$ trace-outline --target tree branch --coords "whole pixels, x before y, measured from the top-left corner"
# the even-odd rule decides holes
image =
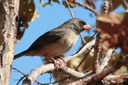
[[[111,67],[105,70],[100,73],[94,74],[90,76],[82,78],[83,79],[78,79],[77,81],[73,81],[70,83],[66,85],[74,85],[72,84],[78,85],[76,84],[81,85],[86,83],[87,84],[93,84],[97,82],[102,80],[104,78],[109,74],[114,72],[122,66],[125,65],[127,65],[128,64],[127,60],[128,62],[128,58],[124,59],[121,60],[117,63]],[[127,77],[127,76],[126,75],[126,77]]]
[[[94,62],[93,60],[94,68],[93,66],[94,70],[93,70],[95,74],[95,72],[98,73],[104,68],[103,64],[101,67],[100,65],[102,64],[99,64],[103,62],[100,61],[101,57],[102,59],[104,55],[105,56],[104,54],[107,52],[102,48],[102,41],[101,40],[105,37],[104,34],[102,34],[98,33],[96,37],[96,42],[94,50]],[[105,15],[109,13],[109,7],[108,0],[104,0],[104,4],[103,8],[101,12],[103,12],[100,14],[105,14]],[[109,61],[108,59],[107,61],[106,60],[106,64],[108,60]],[[105,58],[106,59],[108,57]],[[109,59],[111,58],[108,58]],[[105,66],[106,66],[106,65],[105,64]]]
[[[75,3],[78,5],[83,7],[89,10],[95,14],[97,16],[101,15],[100,14],[100,13],[92,8],[88,5],[87,4],[85,5],[81,3],[76,1]]]
[[[128,73],[122,73],[124,74],[113,75],[109,75],[106,77],[105,77],[103,81],[107,84],[114,83],[122,83],[126,80],[124,79],[128,79]]]
[[[34,82],[37,78],[39,76],[42,74],[45,74],[43,73],[48,72],[56,69],[53,63],[49,63],[51,64],[42,65],[35,69],[28,75],[28,79],[31,80],[31,83],[35,83]],[[95,39],[91,41],[84,46],[80,51],[75,54],[71,56],[68,56],[64,58],[65,62],[67,62],[72,59],[80,55],[86,51],[84,50],[88,50],[87,49],[95,44]],[[73,74],[72,73],[73,71],[76,72],[73,70],[72,72],[70,68],[70,70],[71,71],[66,71],[70,73],[67,74],[72,74],[73,76],[77,77]],[[62,66],[63,65],[61,61],[62,60],[58,60],[58,63]],[[65,69],[64,68],[64,72],[66,69],[68,68]],[[81,74],[82,76],[85,74]],[[50,68],[49,69],[49,67],[50,67]],[[63,69],[63,68],[62,67],[62,69]],[[78,72],[77,71],[77,73],[78,73]],[[69,70],[69,69],[68,69],[68,70]]]
[[[93,66],[93,73],[97,73],[98,71],[98,69],[100,65],[99,63],[100,63],[99,59],[100,61],[99,57],[100,59],[99,54],[101,51],[100,37],[100,36],[99,32],[96,36],[96,40],[94,49],[94,53]]]
[[[85,76],[86,74],[79,72],[78,72],[73,69],[66,67],[68,66],[63,65],[62,68],[62,70],[66,73],[67,73],[71,76],[77,78],[81,78]]]
[[[108,14],[109,12],[109,4],[108,0],[104,0],[104,14]]]
[[[69,3],[67,0],[65,0],[66,3],[70,14],[72,18],[76,17],[74,16],[74,12],[71,11]]]
[[[12,63],[14,55],[14,47],[15,35],[16,27],[17,27],[15,23],[15,19],[18,14],[19,4],[19,0],[0,0],[0,15],[1,13],[0,17],[1,15],[0,20],[0,36],[3,36],[1,37],[0,38],[0,85],[9,85],[10,76]]]
[[[111,58],[112,52],[116,49],[109,49],[107,52],[105,57],[101,63],[101,64],[98,69],[98,73],[100,73],[103,69],[104,71],[104,69],[108,64],[108,63]]]

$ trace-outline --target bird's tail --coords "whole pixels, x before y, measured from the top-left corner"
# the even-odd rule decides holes
[[[27,54],[28,51],[26,50],[20,53],[15,55],[14,58],[15,59],[22,57],[22,56]]]

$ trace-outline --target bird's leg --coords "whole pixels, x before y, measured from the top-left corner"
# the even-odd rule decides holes
[[[51,59],[53,63],[57,69],[57,70],[61,69],[60,63],[59,63],[53,58],[51,58]]]
[[[65,64],[66,62],[63,55],[59,55],[61,56],[56,56],[55,59],[61,59]]]
[[[63,56],[58,57],[65,63],[67,62],[65,61]]]
[[[48,57],[47,55],[46,60],[49,60],[47,61],[52,62],[57,69],[57,70],[61,69],[61,64],[59,62],[58,63],[56,59],[60,58],[58,59],[61,59],[65,64],[65,61],[62,55],[60,56],[56,56],[55,58],[53,57]]]
[[[58,55],[58,59],[60,59],[62,63],[66,66],[67,66],[67,64],[64,58],[64,55],[60,55],[59,57]]]

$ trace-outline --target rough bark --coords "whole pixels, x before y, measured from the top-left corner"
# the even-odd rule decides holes
[[[0,85],[9,85],[10,75],[11,71],[11,67],[13,59],[14,53],[14,48],[15,34],[16,26],[15,22],[16,23],[15,19],[18,14],[18,12],[19,0],[0,0],[0,33],[1,33],[0,35],[2,39],[0,42],[1,42],[0,45]]]

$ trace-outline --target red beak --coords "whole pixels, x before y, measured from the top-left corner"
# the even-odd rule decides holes
[[[83,27],[82,25],[83,29],[88,30],[90,30],[91,27],[88,25],[83,25]]]

